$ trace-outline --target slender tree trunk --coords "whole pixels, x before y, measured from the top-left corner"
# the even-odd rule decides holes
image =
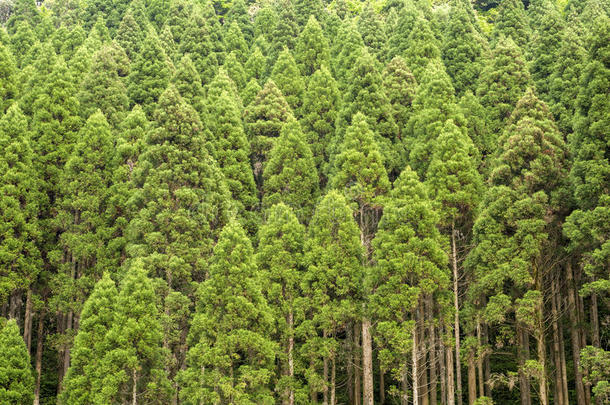
[[[566,270],[568,290],[568,306],[567,311],[569,316],[572,347],[572,351],[574,367],[574,373],[577,402],[578,405],[587,405],[584,387],[582,377],[582,373],[580,365],[580,335],[578,329],[580,323],[578,317],[578,312],[575,295],[574,277],[571,262],[567,262]]]
[[[427,318],[424,303],[425,305],[425,298],[420,301],[420,321],[421,325],[418,329],[420,334],[419,339],[420,344],[419,345],[420,353],[419,357],[420,381],[419,385],[420,401],[422,405],[429,405],[428,386],[428,363],[427,365],[426,330],[425,323]]]
[[[419,343],[418,334],[418,317],[419,305],[415,308],[414,321],[415,319],[414,327],[412,335],[413,344],[412,349],[412,360],[413,400],[413,405],[420,405],[419,398],[419,380],[418,373],[419,375],[418,364],[418,347]]]
[[[591,325],[591,337],[592,345],[596,347],[600,347],[600,334],[598,312],[598,305],[597,294],[593,293],[591,296],[591,305],[590,309]]]
[[[63,372],[62,379],[62,383],[68,371],[70,365],[71,353],[71,349],[70,344],[67,344],[64,352],[63,361],[62,374]],[[72,330],[73,324],[72,326],[73,317],[73,312],[71,309],[68,313],[66,324],[66,331]]]
[[[536,335],[538,360],[540,365],[539,390],[540,401],[541,405],[549,405],[549,402],[547,386],[546,359],[546,350],[544,328],[544,299],[543,297],[540,303],[539,303]]]
[[[563,395],[566,404],[570,404],[570,400],[568,390],[567,366],[565,354],[564,334],[562,329],[560,329],[560,353],[562,369],[562,385]],[[561,303],[559,296],[557,296],[557,300]]]
[[[474,356],[474,352],[471,348],[468,355],[468,399],[469,405],[473,405],[477,397],[476,376],[475,360]]]
[[[357,321],[354,325],[354,331],[353,335],[354,339],[354,401],[354,405],[361,405],[361,375],[362,371],[361,366],[361,349],[360,345],[361,327]]]
[[[294,390],[292,387],[292,382],[294,378],[294,361],[293,357],[294,345],[294,335],[293,331],[294,327],[294,319],[292,310],[290,310],[287,317],[287,321],[289,333],[288,342],[287,354],[288,360],[288,376],[290,377],[291,385],[288,391],[288,405],[294,405]]]
[[[529,338],[526,332],[521,325],[517,325],[518,348],[517,346],[518,354],[518,363],[519,369],[518,373],[519,377],[520,394],[521,400],[521,405],[531,405],[531,397],[529,380],[523,369],[526,361],[529,359]]]
[[[455,380],[454,373],[454,367],[453,352],[451,347],[447,347],[446,353],[447,361],[447,401],[448,405],[455,405],[455,388],[454,384]]]
[[[330,405],[336,405],[336,362],[334,354],[333,355],[331,359],[331,374],[330,393]]]
[[[323,391],[323,405],[328,405],[329,389],[329,375],[328,358],[326,355],[323,360],[323,378],[324,382]],[[323,337],[325,341],[328,336],[326,330],[323,331]]]
[[[27,290],[26,300],[26,304],[24,322],[24,332],[23,336],[25,341],[28,353],[31,355],[31,348],[32,326],[32,321],[33,317],[32,308],[33,304],[32,303],[32,291],[31,287]]]
[[[314,386],[310,386],[310,402],[313,404],[317,404],[317,391],[312,387]],[[315,369],[315,363],[313,358],[311,359],[310,360],[310,368],[313,372]]]
[[[460,347],[460,335],[459,312],[459,298],[458,283],[459,279],[457,259],[456,232],[453,222],[452,224],[452,231],[451,235],[452,243],[452,255],[453,277],[454,307],[454,324],[456,365],[456,384],[457,404],[462,405],[462,391],[461,370]]]
[[[348,401],[350,404],[354,403],[354,352],[353,347],[354,343],[353,332],[353,327],[350,322],[346,329],[346,341],[347,363],[346,369],[347,375],[347,382],[346,386],[347,390]]]
[[[440,336],[437,336],[437,346],[439,350],[439,355],[438,355],[440,366],[440,382],[441,390],[440,388],[441,396],[441,405],[447,405],[447,386],[446,371],[445,373],[446,367],[446,362],[445,347]]]
[[[403,405],[407,405],[409,404],[408,397],[408,374],[407,367],[408,366],[404,365],[404,369],[402,373],[401,384],[401,394],[400,398],[401,400],[400,404]]]
[[[428,304],[427,306],[429,323],[428,328],[429,337],[428,338],[429,342],[430,374],[430,384],[429,388],[430,396],[430,401],[432,405],[437,404],[437,384],[436,349],[435,326],[433,320],[434,313],[433,302],[432,296],[428,296]]]
[[[553,333],[553,349],[555,369],[555,399],[557,405],[567,405],[567,401],[563,396],[562,373],[562,368],[560,352],[560,345],[558,321],[559,316],[558,313],[558,309],[556,301],[557,293],[557,279],[554,277],[550,284],[552,289],[551,296],[552,323]]]
[[[137,372],[135,368],[132,371],[132,402],[131,400],[132,405],[137,405]]]
[[[483,385],[485,390],[485,394],[487,397],[491,397],[491,389],[488,383],[486,382],[490,380],[491,371],[490,362],[490,355],[486,355],[484,358],[484,383]],[[484,344],[487,346],[489,343],[489,328],[487,324],[483,324],[483,334]]]
[[[37,340],[37,344],[35,364],[36,379],[36,383],[34,393],[34,405],[39,405],[40,401],[41,372],[42,368],[42,356],[43,352],[44,332],[44,321],[45,313],[43,309],[38,317]]]
[[[383,405],[385,402],[385,384],[384,371],[380,360],[379,363],[379,401],[380,405]]]
[[[372,345],[372,337],[370,331],[371,323],[367,316],[364,316],[362,322],[362,336],[363,358],[363,405],[374,405],[373,370]]]
[[[479,386],[479,395],[484,396],[484,384],[485,378],[484,380],[483,365],[483,357],[484,357],[483,353],[482,330],[482,326],[479,318],[477,316],[477,335],[478,347],[477,366]]]

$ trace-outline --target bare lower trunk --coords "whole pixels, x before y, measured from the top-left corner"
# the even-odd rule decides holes
[[[361,326],[356,322],[354,325],[354,331],[353,335],[354,339],[354,401],[354,405],[361,405],[361,371],[362,373],[361,364],[361,350],[360,343],[361,329],[360,331]]]
[[[473,405],[477,397],[476,378],[476,373],[474,352],[471,348],[468,355],[468,399],[469,405]]]
[[[580,365],[580,337],[578,329],[579,323],[577,306],[576,302],[574,280],[572,268],[570,261],[567,261],[566,271],[568,290],[568,306],[567,311],[569,316],[573,358],[575,383],[577,402],[578,405],[586,405],[586,400],[584,387],[582,379],[582,373]]]
[[[323,378],[324,382],[323,389],[323,405],[328,405],[329,383],[328,378],[329,380],[329,375],[328,358],[326,355],[323,360]],[[328,336],[326,331],[323,331],[323,336],[326,341],[327,336]]]
[[[379,362],[379,401],[380,405],[383,405],[385,402],[385,384],[384,371],[382,367],[381,362]]]
[[[569,404],[570,402],[568,391],[567,365],[565,355],[564,333],[561,330],[560,337],[560,353],[562,368],[562,383],[563,395],[566,404]],[[558,301],[560,301],[558,295],[557,297]]]
[[[456,387],[457,401],[458,405],[462,405],[462,394],[461,371],[460,348],[460,335],[459,312],[459,289],[458,283],[459,279],[457,259],[456,232],[452,223],[452,255],[453,277],[454,308],[454,325],[455,345]]]
[[[549,402],[547,386],[546,363],[546,351],[544,329],[544,324],[543,326],[544,319],[543,302],[540,302],[538,310],[538,324],[536,329],[537,351],[538,359],[540,366],[539,387],[540,405],[548,405]]]
[[[365,316],[362,321],[362,329],[363,367],[363,405],[373,405],[374,401],[373,382],[373,369],[372,346],[372,337],[370,332],[371,324],[370,320]]]
[[[317,404],[317,393],[316,389],[313,388],[313,384],[311,387],[310,385],[310,402],[313,404]],[[313,359],[310,359],[310,368],[312,371],[315,370],[315,364]]]
[[[401,382],[401,395],[400,400],[401,400],[400,404],[403,405],[407,405],[409,404],[408,397],[408,375],[407,368],[405,365],[404,368],[402,375]]]
[[[478,350],[477,363],[477,367],[479,386],[479,395],[484,397],[484,383],[483,360],[484,357],[483,352],[482,330],[482,326],[480,321],[477,317],[477,332]]]
[[[524,371],[525,362],[529,359],[529,339],[526,331],[521,326],[517,325],[517,330],[518,344],[517,348],[518,354],[518,363],[519,371],[518,369],[521,405],[531,405],[530,383],[528,378]]]
[[[44,320],[45,312],[42,310],[38,318],[37,339],[37,344],[35,364],[36,379],[36,383],[34,393],[34,405],[39,405],[40,401],[41,372],[42,368],[42,361],[44,334]]]
[[[414,329],[412,335],[413,344],[412,349],[412,376],[413,384],[413,405],[419,405],[419,380],[418,376],[419,372],[418,367],[418,344],[419,346],[418,337],[418,315],[417,317],[418,308],[416,308],[414,319],[415,319]]]
[[[445,360],[446,358],[445,351],[445,347],[440,336],[437,336],[437,346],[439,349],[439,355],[438,355],[440,366],[440,382],[441,390],[440,388],[441,396],[441,405],[447,405],[447,386],[446,371],[445,373],[446,368],[446,364]]]
[[[132,405],[137,405],[137,372],[135,368],[134,368],[132,372],[132,402],[131,400]]]
[[[491,371],[490,360],[490,356],[486,355],[483,360],[484,368],[484,384],[483,384],[485,391],[485,396],[491,397],[491,386],[486,382],[490,380]],[[487,324],[483,324],[483,341],[486,348],[489,344],[489,328]]]
[[[591,296],[591,306],[590,310],[591,324],[591,339],[592,345],[596,347],[600,347],[600,332],[599,328],[598,307],[598,303],[597,296],[594,292]]]
[[[551,283],[552,292],[551,299],[552,320],[553,338],[553,358],[555,366],[555,400],[557,405],[567,405],[567,401],[563,396],[562,373],[562,368],[560,350],[560,343],[558,321],[559,316],[558,313],[558,309],[556,301],[557,291],[557,280],[555,277]]]
[[[346,372],[347,370],[347,391],[348,401],[350,404],[354,403],[354,355],[353,344],[354,340],[353,335],[353,328],[350,323],[346,329],[346,341],[347,363]]]
[[[293,358],[294,344],[293,327],[294,323],[293,312],[289,311],[287,318],[289,333],[287,353],[288,361],[288,376],[290,377],[291,385],[288,391],[288,405],[294,405],[294,390],[292,387],[292,382],[294,378],[294,360]]]
[[[430,401],[433,405],[437,404],[437,382],[436,351],[436,347],[435,326],[433,320],[434,312],[432,296],[428,296],[428,304],[427,306],[429,323],[428,330],[429,335],[428,338],[429,343],[430,373],[430,386],[429,390],[430,396]]]
[[[24,332],[23,336],[25,341],[28,353],[31,354],[31,350],[32,320],[33,316],[32,309],[33,304],[32,303],[32,291],[30,287],[27,292],[26,299],[26,304],[24,322]]]
[[[447,361],[447,401],[448,405],[455,405],[455,404],[454,371],[453,352],[450,347],[447,347],[446,353]]]
[[[331,359],[331,372],[330,393],[330,405],[336,405],[336,363],[334,355]]]
[[[62,379],[62,383],[67,373],[70,365],[71,353],[71,344],[67,343],[63,356]],[[66,332],[72,329],[73,325],[72,326],[73,318],[73,312],[71,309],[68,313],[66,324]]]

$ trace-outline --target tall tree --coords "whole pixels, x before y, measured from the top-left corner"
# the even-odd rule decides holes
[[[524,52],[531,35],[528,16],[525,12],[524,5],[521,0],[508,0],[500,2],[497,12],[498,14],[495,20],[493,29],[491,34],[494,42],[497,43],[501,41],[502,37],[512,39]]]
[[[440,60],[441,55],[440,46],[432,30],[430,22],[421,16],[416,21],[410,34],[408,40],[408,46],[404,52],[405,61],[413,73],[418,82],[422,82],[422,77],[429,63]]]
[[[282,93],[286,101],[296,115],[300,115],[300,112],[305,84],[291,52],[285,48],[279,55],[271,73],[271,78]]]
[[[385,60],[387,51],[387,37],[385,27],[381,15],[375,11],[371,3],[367,3],[363,10],[361,12],[357,21],[358,29],[362,37],[364,43],[377,58],[378,60],[383,61]]]
[[[270,387],[277,348],[275,343],[270,340],[269,333],[273,324],[273,315],[262,292],[260,277],[251,243],[242,227],[233,220],[222,231],[210,262],[208,279],[199,285],[197,309],[189,333],[188,367],[181,375],[183,387],[181,394],[186,403],[273,403],[273,398]]]
[[[320,25],[314,16],[310,16],[306,26],[300,34],[297,41],[295,49],[295,58],[300,70],[301,74],[306,77],[310,77],[319,69],[323,66],[329,67],[330,63],[330,53],[328,40],[324,34]]]
[[[285,124],[281,131],[280,135],[269,153],[269,158],[263,169],[262,208],[267,209],[278,203],[282,202],[291,208],[302,223],[306,223],[311,218],[318,195],[319,180],[312,153],[298,122],[293,119]]]
[[[16,321],[12,319],[5,322],[0,332],[0,347],[1,351],[0,360],[0,400],[6,404],[23,404],[32,402],[33,396],[34,379],[30,363],[29,353],[23,340],[18,326]]]
[[[170,81],[175,86],[182,98],[196,110],[202,120],[203,120],[207,112],[205,104],[205,93],[200,76],[196,68],[189,55],[187,54],[181,58],[177,68]]]
[[[8,47],[3,44],[0,44],[0,83],[1,87],[0,96],[0,112],[5,113],[6,111],[17,98],[17,70],[16,63],[12,54]]]

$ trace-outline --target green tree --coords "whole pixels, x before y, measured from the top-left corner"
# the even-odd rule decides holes
[[[295,365],[300,363],[294,359],[297,357],[295,341],[296,330],[304,319],[303,303],[301,283],[306,269],[303,250],[305,235],[305,227],[300,224],[292,209],[283,203],[279,203],[269,208],[266,214],[267,218],[259,232],[259,246],[255,257],[261,276],[263,290],[274,317],[274,340],[279,342],[278,358],[279,362],[277,387],[283,402],[294,403],[294,392],[297,384],[296,373],[304,371],[296,369]]]
[[[291,52],[285,48],[279,55],[272,71],[271,78],[278,87],[290,107],[295,114],[300,114],[300,110],[302,102],[303,95],[305,88],[305,84]]]
[[[329,44],[327,39],[324,34],[320,25],[314,16],[310,16],[306,26],[300,34],[297,41],[295,49],[295,58],[299,67],[301,74],[306,77],[310,77],[319,69],[324,65],[329,68],[330,61]]]
[[[13,56],[8,47],[3,44],[0,44],[0,112],[5,113],[10,106],[17,98],[17,67]]]
[[[487,111],[488,129],[492,134],[502,133],[506,122],[517,103],[531,82],[530,75],[519,48],[511,38],[505,39],[501,38],[493,50],[491,62],[485,66],[481,74],[476,94]]]
[[[335,125],[338,113],[340,98],[340,94],[335,81],[327,67],[323,66],[319,70],[314,73],[309,80],[308,85],[303,97],[302,116],[300,123],[314,158],[317,170],[320,177],[320,182],[323,187],[326,183],[329,170],[328,164],[330,160],[329,155],[329,149],[335,135]]]
[[[41,256],[38,244],[40,237],[38,218],[40,212],[39,179],[33,165],[33,153],[30,143],[30,134],[27,121],[17,104],[13,104],[0,120],[0,188],[2,196],[0,200],[0,268],[0,300],[5,303],[9,302],[9,296],[17,297],[27,290],[36,279],[42,265]]]
[[[398,12],[398,17],[395,25],[389,38],[389,57],[402,56],[404,57],[409,44],[409,38],[416,23],[421,17],[421,12],[417,8],[414,1],[410,0],[408,1],[404,1],[404,4]]]
[[[127,89],[131,105],[140,104],[148,115],[151,116],[154,109],[155,104],[167,86],[171,77],[171,73],[167,57],[156,34],[150,30],[142,46],[142,50],[132,65],[131,72],[127,81]]]
[[[243,102],[244,106],[248,107],[255,99],[262,89],[257,80],[253,78],[247,83],[246,87],[242,90],[241,95]]]
[[[481,164],[485,167],[487,166],[486,157],[492,157],[490,156],[496,149],[496,140],[492,133],[489,132],[487,127],[486,110],[481,104],[478,97],[468,90],[460,99],[458,103],[459,112],[463,115],[466,121],[466,126],[468,131],[468,135],[479,152],[481,156]]]
[[[295,13],[297,17],[297,21],[301,27],[306,25],[308,21],[312,16],[320,22],[324,22],[325,13],[324,4],[323,0],[295,0],[294,3]]]
[[[253,45],[251,50],[250,55],[244,67],[250,79],[256,79],[260,84],[264,77],[266,69],[266,59],[261,50],[257,45]]]
[[[128,232],[130,244],[127,249],[131,257],[141,257],[151,276],[164,278],[170,289],[188,291],[191,287],[191,281],[203,280],[205,273],[205,263],[211,254],[213,245],[222,227],[227,221],[230,208],[230,195],[221,172],[213,158],[206,152],[205,141],[201,135],[202,125],[197,113],[180,96],[176,88],[170,85],[161,97],[155,115],[155,128],[148,133],[145,146],[138,165],[133,174],[133,181],[137,188],[133,200],[136,205],[133,209],[140,211],[129,225]]]
[[[453,81],[457,96],[461,96],[468,90],[475,91],[478,78],[483,68],[485,61],[486,49],[486,45],[483,38],[478,32],[472,23],[466,8],[462,1],[455,1],[452,7],[447,28],[444,34],[444,38],[442,46],[442,58],[446,68],[447,72]]]
[[[164,368],[167,354],[162,346],[163,332],[160,320],[160,312],[157,306],[157,298],[152,282],[148,277],[141,260],[136,260],[130,266],[120,286],[120,290],[115,302],[111,326],[106,333],[104,345],[105,354],[99,369],[101,377],[93,403],[133,403],[142,402],[154,404],[168,403],[172,389]]]
[[[200,76],[196,68],[189,55],[190,54],[185,54],[181,59],[175,72],[170,81],[170,83],[174,85],[183,99],[197,111],[201,119],[204,119],[204,117],[207,112],[205,104],[205,93]]]
[[[190,347],[187,358],[188,368],[181,373],[182,388],[181,392],[182,399],[186,404],[207,403],[229,404],[233,403],[254,404],[270,404],[274,402],[270,385],[273,374],[277,345],[268,338],[273,325],[273,314],[262,292],[262,286],[251,243],[242,227],[232,220],[222,231],[210,262],[208,279],[199,285],[196,311],[189,333],[188,343]]]
[[[371,315],[377,320],[376,335],[382,370],[389,371],[396,380],[401,382],[401,397],[406,398],[409,366],[407,360],[411,353],[416,353],[418,342],[419,329],[423,327],[417,314],[417,309],[425,297],[432,296],[448,287],[449,279],[446,269],[447,265],[446,243],[436,226],[440,220],[439,213],[428,194],[425,185],[419,181],[417,174],[407,166],[397,179],[383,214],[376,237],[373,241],[375,265],[368,274],[366,283],[371,292],[368,298],[368,307]]]
[[[352,79],[356,79],[352,73],[352,68],[363,53],[364,42],[354,23],[347,23],[342,26],[338,34],[338,39],[335,44],[332,61],[332,70],[341,90],[345,90]]]
[[[4,324],[0,333],[0,348],[2,353],[0,356],[0,375],[1,379],[0,388],[0,400],[6,404],[22,404],[32,402],[33,398],[34,377],[31,368],[29,355],[18,326],[16,320],[8,320]]]
[[[135,19],[132,11],[130,8],[125,14],[118,28],[115,39],[125,51],[131,61],[135,61],[142,48],[146,36],[145,32]]]
[[[246,86],[246,81],[247,77],[246,72],[243,65],[239,60],[235,52],[230,52],[227,56],[225,60],[224,68],[231,79],[235,84],[240,92],[242,92]]]
[[[86,300],[81,313],[79,329],[75,339],[70,367],[63,383],[64,387],[58,398],[58,402],[63,405],[67,405],[87,403],[92,403],[97,392],[101,390],[101,381],[104,377],[101,368],[102,362],[106,352],[106,335],[113,324],[114,318],[114,313],[118,292],[114,281],[110,278],[109,273],[105,273],[103,277],[96,283],[92,293]]]
[[[229,26],[225,35],[225,39],[226,49],[227,52],[234,52],[238,59],[242,63],[246,63],[249,53],[249,47],[237,22],[232,22]]]
[[[253,40],[254,36],[254,29],[253,25],[250,20],[250,16],[248,15],[248,11],[245,0],[232,0],[230,8],[226,14],[225,19],[227,23],[231,24],[235,22],[239,27],[244,36],[244,38],[248,44]]]
[[[258,200],[256,187],[250,161],[250,145],[245,133],[240,111],[233,95],[224,90],[218,98],[208,106],[208,120],[207,125],[212,135],[211,144],[208,148],[220,167],[233,200],[238,208],[238,213],[244,220],[243,224],[250,234],[255,234],[257,223],[257,218],[254,212],[258,206]]]
[[[23,68],[23,62],[28,53],[28,52],[37,41],[34,33],[31,28],[30,24],[26,21],[17,23],[15,34],[10,37],[10,44],[12,53],[15,57],[18,66]]]
[[[281,202],[290,207],[302,223],[307,223],[313,213],[314,205],[318,196],[319,180],[312,153],[299,124],[296,120],[292,119],[284,125],[279,136],[269,154],[269,158],[263,168],[262,207],[265,210]]]
[[[265,37],[269,40],[271,47],[269,54],[269,66],[274,66],[278,55],[286,48],[291,51],[294,49],[298,35],[300,31],[294,9],[292,0],[280,0],[277,5],[279,10],[277,23],[270,32],[270,35]]]
[[[367,3],[366,5],[359,15],[357,22],[357,26],[364,43],[375,57],[381,61],[386,60],[388,39],[386,33],[386,26],[380,14],[376,12],[371,3]]]
[[[408,39],[408,46],[404,52],[405,61],[413,73],[418,82],[422,82],[422,77],[429,63],[439,61],[441,57],[440,46],[432,30],[430,22],[421,16],[416,21],[411,32]]]
[[[531,35],[528,16],[526,15],[523,2],[520,0],[506,0],[499,3],[497,12],[498,14],[494,22],[494,27],[491,34],[492,38],[495,43],[499,43],[503,37],[510,38],[523,50],[525,50]]]
[[[332,372],[330,381],[323,373],[324,365],[332,370],[343,359],[338,334],[352,327],[350,323],[358,320],[363,292],[362,287],[363,279],[362,262],[363,252],[359,237],[359,231],[347,200],[339,191],[331,190],[319,203],[309,225],[304,249],[307,268],[302,281],[302,289],[306,304],[306,318],[297,332],[305,340],[300,349],[301,357],[309,361],[309,368],[305,373],[310,390],[316,393],[320,392],[333,393],[336,387],[333,383]],[[346,367],[349,360],[345,359]]]
[[[90,69],[84,78],[81,84],[81,89],[78,95],[80,106],[81,116],[85,119],[97,111],[99,108],[108,120],[112,127],[116,127],[123,120],[128,107],[129,102],[126,89],[119,74],[122,73],[120,67],[119,62],[116,58],[116,53],[111,46],[105,45],[93,55],[93,61]]]

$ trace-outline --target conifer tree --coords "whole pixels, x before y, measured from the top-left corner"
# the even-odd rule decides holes
[[[422,328],[418,308],[426,296],[434,295],[448,286],[449,278],[446,270],[447,260],[445,249],[445,242],[437,228],[439,213],[428,195],[425,185],[419,181],[417,174],[407,166],[396,181],[379,226],[379,230],[373,242],[376,265],[368,274],[366,282],[371,292],[368,298],[369,310],[372,316],[378,321],[376,327],[376,340],[380,348],[379,356],[382,360],[381,367],[392,374],[401,385],[400,394],[404,400],[408,397],[408,385],[413,386],[413,394],[417,399],[417,371],[409,366],[417,364],[417,355],[413,359],[410,353],[417,353],[422,342],[418,342],[419,328]],[[407,383],[411,376],[412,384]]]
[[[252,159],[254,167],[254,173],[259,185],[261,184],[261,179],[264,162],[268,159],[268,153],[272,148],[276,138],[280,136],[281,129],[292,117],[292,111],[283,96],[281,92],[273,81],[269,80],[255,98],[246,109],[244,113],[244,121],[247,135],[252,147]]]
[[[341,90],[344,90],[350,82],[350,79],[354,78],[351,71],[357,60],[362,56],[364,44],[360,34],[353,23],[348,23],[343,25],[338,35],[340,37],[336,44],[338,52],[333,52],[333,72]]]
[[[281,202],[290,207],[302,223],[307,223],[313,213],[314,205],[318,196],[319,179],[312,153],[299,124],[296,120],[292,119],[284,125],[279,136],[269,154],[269,158],[263,168],[262,207],[265,210]]]
[[[295,337],[297,328],[304,319],[303,303],[301,284],[305,271],[305,267],[303,247],[305,236],[305,227],[301,225],[291,209],[282,202],[271,207],[267,212],[267,219],[259,231],[259,246],[255,258],[261,273],[263,290],[274,316],[274,336],[280,347],[278,354],[279,365],[277,387],[283,402],[294,403],[295,388],[297,384],[296,373],[303,370],[296,370],[295,364],[300,364],[294,359],[297,355]]]
[[[108,120],[112,127],[116,127],[123,119],[129,103],[125,86],[119,76],[119,61],[116,60],[116,54],[111,47],[106,45],[93,55],[93,61],[90,70],[84,78],[81,84],[81,89],[78,95],[82,117],[86,119],[96,111],[100,109]]]
[[[150,30],[142,46],[142,50],[132,65],[131,72],[128,78],[128,82],[127,87],[131,105],[140,104],[149,117],[154,109],[154,105],[167,86],[171,76],[170,69],[167,63],[167,57],[156,34]]]
[[[421,17],[421,12],[416,7],[414,1],[410,0],[404,2],[404,4],[398,12],[398,16],[395,27],[393,27],[392,33],[389,38],[389,53],[388,57],[405,56],[405,53],[409,45],[409,38],[416,23]]]
[[[305,340],[300,350],[301,356],[309,362],[309,369],[305,372],[310,391],[314,393],[316,398],[319,392],[325,392],[325,398],[332,397],[338,384],[334,371],[341,366],[341,349],[338,336],[341,332],[353,327],[352,322],[358,321],[363,293],[363,277],[362,264],[363,250],[360,243],[358,226],[354,220],[352,212],[347,200],[339,191],[331,190],[319,203],[309,225],[304,251],[307,269],[303,277],[302,286],[304,296],[306,300],[306,319],[299,329]],[[324,374],[324,364],[330,373]],[[345,358],[347,368],[350,360]]]
[[[169,82],[174,85],[183,99],[197,111],[197,112],[202,120],[206,112],[205,103],[205,95],[200,76],[196,69],[196,68],[188,53],[181,58],[181,59],[174,74]]]
[[[313,155],[322,186],[326,184],[329,169],[328,165],[329,161],[329,149],[335,135],[335,127],[340,101],[340,94],[336,83],[327,67],[322,66],[322,68],[315,72],[310,79],[305,93],[303,97],[302,117],[300,121],[303,131]]]
[[[242,92],[246,86],[246,81],[247,77],[246,72],[243,65],[239,60],[235,52],[230,52],[227,56],[225,60],[224,68],[231,79],[235,84],[238,90]]]
[[[13,104],[0,120],[0,191],[2,196],[0,200],[0,258],[0,300],[5,303],[9,302],[9,296],[19,297],[35,281],[42,265],[41,257],[38,245],[40,234],[38,219],[40,211],[39,180],[33,165],[33,152],[31,147],[27,121],[17,104]]]
[[[381,17],[374,9],[371,3],[367,3],[363,10],[361,12],[357,21],[357,26],[364,43],[373,55],[375,55],[378,60],[383,61],[385,60],[387,52],[387,37],[385,29],[385,25]]]
[[[217,34],[213,32],[213,24],[202,14],[205,12],[198,7],[194,7],[192,12],[187,21],[185,29],[180,40],[178,49],[181,54],[190,54],[191,58],[202,78],[214,77],[218,68],[223,62],[224,56],[224,45],[215,37]]]
[[[206,88],[206,103],[209,105],[215,104],[223,92],[226,92],[234,101],[237,105],[241,114],[243,107],[236,84],[231,79],[224,68],[220,68],[212,80]]]
[[[169,59],[175,63],[177,56],[177,46],[172,33],[171,29],[168,24],[165,24],[161,30],[159,37],[162,47]]]
[[[463,115],[466,122],[466,126],[468,131],[468,135],[479,152],[481,157],[481,163],[486,166],[485,158],[489,156],[492,152],[496,150],[496,140],[493,134],[487,130],[486,110],[481,104],[478,97],[468,90],[460,99],[458,103],[459,112]]]
[[[307,24],[309,19],[313,16],[314,18],[324,24],[324,18],[326,14],[324,8],[324,4],[322,0],[295,0],[294,3],[295,15],[296,13],[298,24],[302,27]]]
[[[257,80],[253,78],[248,82],[246,86],[241,93],[242,98],[244,106],[248,107],[255,99],[262,89]]]
[[[286,0],[282,0],[276,5],[279,9],[277,24],[275,24],[270,32],[270,35],[265,37],[269,40],[271,47],[269,54],[269,66],[274,66],[278,55],[286,48],[291,51],[294,49],[299,32],[300,32],[292,1]]]
[[[404,52],[405,61],[413,73],[418,82],[422,82],[422,77],[429,63],[439,61],[441,56],[438,41],[435,37],[429,21],[422,17],[416,20],[408,40],[408,46]]]
[[[249,54],[249,47],[247,43],[237,22],[232,22],[229,27],[225,35],[225,39],[226,49],[227,52],[234,52],[238,59],[241,63],[245,63],[247,61]]]
[[[88,403],[93,403],[95,396],[101,389],[101,381],[104,377],[100,369],[106,350],[106,334],[113,324],[115,307],[118,293],[114,281],[110,278],[109,273],[105,273],[103,277],[96,284],[91,294],[86,300],[81,313],[79,329],[75,339],[70,367],[64,381],[64,388],[59,397],[59,404],[66,405]]]
[[[463,95],[467,90],[476,91],[476,86],[479,76],[484,65],[486,50],[484,40],[473,25],[466,9],[469,6],[464,5],[462,1],[455,1],[452,7],[447,28],[444,34],[442,50],[442,58],[448,74],[452,78],[456,93],[458,97]]]
[[[530,84],[530,75],[520,50],[513,40],[501,38],[493,50],[491,62],[482,70],[476,94],[487,111],[488,129],[492,134],[501,133],[505,124],[516,104]]]
[[[8,47],[3,44],[0,44],[0,112],[5,113],[10,106],[17,98],[17,67],[13,56]]]
[[[133,174],[134,183],[138,189],[133,197],[138,214],[131,222],[128,229],[130,244],[127,249],[131,257],[142,257],[150,274],[164,279],[172,290],[189,290],[191,280],[202,280],[205,272],[205,261],[211,253],[213,244],[228,217],[230,195],[221,172],[213,158],[205,150],[205,140],[201,135],[202,125],[197,113],[180,96],[171,84],[161,97],[155,115],[155,129],[149,132],[139,164]],[[166,222],[170,216],[172,221]]]
[[[500,2],[497,11],[498,15],[494,23],[494,27],[492,31],[492,38],[496,44],[501,41],[502,37],[506,38],[510,38],[524,51],[531,35],[528,16],[526,15],[523,2],[519,0],[509,0]]]
[[[115,302],[111,325],[106,334],[104,344],[105,353],[98,372],[102,376],[93,403],[136,403],[140,402],[156,404],[168,403],[172,389],[164,368],[167,354],[162,347],[163,334],[157,302],[157,298],[152,282],[148,277],[141,260],[136,260],[130,266],[125,277],[121,282],[120,291]]]
[[[16,321],[12,319],[5,322],[0,332],[0,402],[13,405],[30,403],[33,399],[34,378],[30,364],[30,358]]]
[[[128,57],[131,61],[135,61],[140,51],[146,36],[146,31],[142,30],[138,23],[135,19],[132,10],[128,10],[125,14],[118,28],[115,39],[125,51]]]
[[[388,98],[384,91],[382,77],[376,66],[375,60],[364,48],[362,54],[357,60],[351,73],[351,82],[347,91],[344,96],[343,105],[338,124],[340,137],[347,127],[353,123],[354,117],[359,112],[365,114],[369,129],[373,131],[377,143],[381,151],[386,168],[390,171],[396,168],[398,163],[398,152],[392,147],[398,135],[398,128],[393,118],[393,110]]]
[[[417,85],[415,78],[407,66],[403,58],[398,55],[390,61],[383,72],[383,87],[386,95],[392,107],[392,115],[398,128],[398,133],[395,145],[400,150],[399,146],[403,141],[405,134],[405,129],[412,112],[412,104],[415,96]]]
[[[232,24],[234,21],[238,25],[247,43],[250,44],[254,37],[254,32],[253,25],[250,20],[250,16],[248,15],[248,11],[244,0],[232,0],[230,8],[226,14],[225,19],[227,23]]]
[[[297,41],[295,49],[295,59],[299,67],[301,74],[306,77],[310,77],[319,69],[324,65],[330,67],[330,57],[328,40],[325,36],[320,25],[314,16],[310,16],[306,26],[300,34]]]
[[[27,21],[22,21],[16,24],[16,32],[10,38],[10,44],[12,53],[15,57],[18,66],[23,67],[23,62],[28,53],[28,52],[37,41],[37,39],[30,25]]]
[[[261,50],[257,45],[253,45],[248,59],[244,67],[249,78],[252,79],[256,79],[260,84],[264,77],[266,69],[266,59]]]
[[[238,207],[238,213],[244,221],[243,225],[250,234],[255,234],[257,218],[254,212],[258,205],[257,191],[250,163],[250,144],[246,136],[241,118],[241,113],[233,95],[223,91],[208,107],[208,121],[207,125],[212,135],[208,148],[211,152],[212,157],[216,160],[224,177],[232,198]]]
[[[210,262],[208,279],[199,285],[197,307],[188,338],[190,348],[187,357],[188,368],[181,373],[182,389],[180,393],[185,403],[273,403],[273,398],[270,383],[272,378],[277,345],[268,338],[273,322],[273,314],[268,305],[263,293],[251,243],[242,227],[232,220],[222,231]]]
[[[283,95],[286,101],[294,113],[299,115],[305,85],[302,77],[294,59],[291,53],[288,49],[284,49],[279,55],[272,71],[271,78]]]

